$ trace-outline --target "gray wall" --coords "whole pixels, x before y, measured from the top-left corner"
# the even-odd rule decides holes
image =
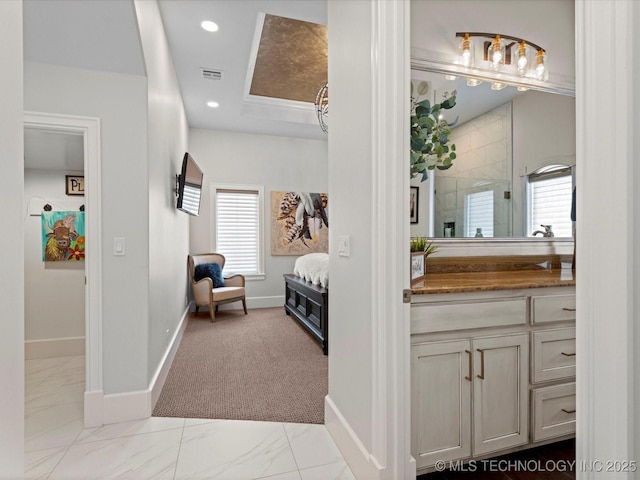
[[[187,121],[182,100],[157,3],[146,1],[136,1],[135,5],[140,31],[147,74],[147,98],[148,206],[148,215],[139,219],[148,224],[148,339],[149,347],[147,380],[151,381],[186,308],[187,271],[186,267],[189,237],[189,225],[187,216],[175,209],[175,174],[179,173],[183,156],[187,148]]]
[[[1,330],[0,339],[0,382],[3,392],[0,397],[0,478],[22,478],[24,465],[24,291],[23,207],[22,202],[24,175],[23,112],[22,1],[2,1],[0,5],[0,63],[3,67],[3,73],[0,78],[0,136],[2,171],[0,178],[0,200],[3,206],[3,224],[13,227],[11,235],[3,235],[0,240],[0,249],[2,253],[2,274],[0,278],[0,304],[2,308],[0,315]]]
[[[247,282],[247,296],[249,307],[258,307],[282,305],[284,300],[283,274],[292,272],[296,256],[272,256],[270,246],[270,191],[291,191],[328,192],[327,141],[198,129],[191,129],[189,135],[189,147],[191,155],[204,172],[204,185],[199,216],[191,218],[191,230],[190,251],[194,253],[210,252],[212,248],[212,238],[211,185],[223,183],[263,185],[265,225],[264,231],[266,279]],[[329,196],[329,224],[331,228],[331,212],[335,211],[335,204]]]
[[[101,119],[102,244],[103,332],[103,384],[105,394],[142,390],[148,386],[147,364],[149,303],[149,220],[148,205],[149,189],[147,153],[147,82],[145,77],[92,71],[25,62],[25,110],[94,117]],[[126,256],[113,256],[113,237],[124,237],[126,241]]]

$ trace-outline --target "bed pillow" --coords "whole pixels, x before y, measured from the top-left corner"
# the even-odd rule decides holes
[[[204,278],[208,277],[212,279],[213,284],[213,288],[224,287],[225,285],[224,280],[222,276],[222,269],[218,263],[206,263],[204,264],[200,264],[195,266],[194,277],[195,281],[199,281]]]

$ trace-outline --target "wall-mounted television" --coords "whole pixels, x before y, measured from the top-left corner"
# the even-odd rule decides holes
[[[177,178],[177,209],[191,215],[197,216],[199,213],[203,177],[203,173],[187,151],[183,158],[181,173]]]

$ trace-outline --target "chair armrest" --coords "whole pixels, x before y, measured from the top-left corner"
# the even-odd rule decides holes
[[[225,277],[224,279],[225,283],[225,286],[236,287],[244,287],[245,285],[245,277],[240,274],[236,274],[229,277]]]
[[[213,286],[213,283],[211,279],[206,277],[197,282],[193,282],[192,285],[193,294],[195,302],[200,305],[209,303]]]

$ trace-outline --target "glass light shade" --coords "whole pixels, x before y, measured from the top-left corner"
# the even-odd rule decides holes
[[[468,80],[467,78],[467,86],[474,87],[479,85],[483,83],[482,80],[477,79],[473,78],[469,78]]]
[[[536,65],[535,74],[537,79],[543,81],[547,81],[549,73],[548,71],[547,62],[546,52],[543,50],[539,50],[536,55]]]
[[[488,51],[488,60],[490,64],[491,69],[497,71],[501,70],[503,68],[505,60],[505,47],[501,40],[499,35],[496,36],[489,46]]]
[[[505,83],[499,82],[493,82],[491,85],[491,90],[500,90],[504,89],[507,85]]]
[[[460,64],[466,67],[474,67],[474,49],[473,42],[469,39],[469,34],[465,34],[465,37],[461,41],[459,46],[460,52]]]
[[[516,55],[517,60],[516,63],[518,74],[521,76],[525,76],[529,69],[529,60],[528,58],[529,50],[525,42],[523,41],[519,43]]]

